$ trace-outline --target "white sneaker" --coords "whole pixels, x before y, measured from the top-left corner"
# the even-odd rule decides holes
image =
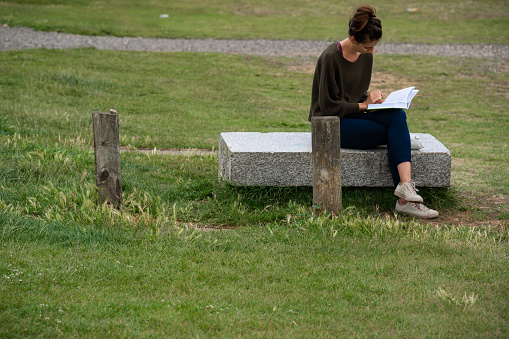
[[[407,201],[413,202],[422,203],[423,201],[422,197],[416,193],[418,190],[415,186],[415,181],[411,181],[406,183],[400,184],[399,183],[395,190],[394,194],[400,198],[402,198]]]
[[[427,207],[420,203],[416,203],[408,202],[404,205],[401,205],[397,200],[395,208],[396,212],[425,219],[429,219],[438,217],[439,213],[432,209],[427,208]]]

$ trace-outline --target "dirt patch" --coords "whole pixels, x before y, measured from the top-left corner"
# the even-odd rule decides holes
[[[463,208],[452,210],[439,210],[440,216],[434,219],[414,219],[423,224],[430,224],[436,226],[443,227],[447,226],[450,227],[465,226],[474,228],[484,226],[489,226],[501,229],[507,229],[509,226],[509,197],[501,195],[476,196],[469,194],[463,194],[459,197],[462,201]],[[382,214],[395,218],[393,211],[386,211]],[[405,217],[398,216],[400,219]]]
[[[314,74],[315,69],[316,65],[316,62],[306,61],[303,62],[298,64],[294,64],[288,65],[288,70],[294,72],[299,73],[310,74]]]
[[[175,155],[182,155],[186,156],[201,155],[199,156],[208,155],[212,155],[217,154],[217,151],[213,150],[200,149],[196,149],[192,148],[187,149],[165,148],[167,149],[149,148],[133,148],[122,146],[120,148],[120,152],[137,152],[147,154]]]
[[[465,226],[474,228],[484,226],[490,226],[502,229],[508,228],[509,224],[509,219],[499,219],[497,215],[493,214],[488,215],[481,217],[475,212],[469,211],[451,211],[447,210],[445,211],[440,211],[440,216],[435,219],[426,221],[426,220],[419,221],[424,224],[429,224],[439,226]]]
[[[386,96],[395,91],[415,85],[415,83],[409,79],[398,77],[392,74],[383,72],[385,73],[375,71],[373,72],[370,86],[370,90],[377,89],[381,91]]]

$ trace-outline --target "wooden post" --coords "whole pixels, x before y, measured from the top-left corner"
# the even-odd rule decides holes
[[[93,123],[94,144],[96,179],[96,184],[99,190],[102,203],[107,202],[111,205],[119,209],[122,207],[122,196],[121,173],[120,157],[119,136],[119,125],[118,114],[114,109],[108,113],[95,111],[92,113]]]
[[[313,214],[320,214],[326,211],[332,214],[339,214],[342,210],[341,162],[340,151],[340,121],[339,117],[333,116],[325,116],[323,117],[314,117],[311,119],[312,125],[312,144],[313,166]]]

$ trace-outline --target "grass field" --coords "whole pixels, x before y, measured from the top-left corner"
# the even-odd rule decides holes
[[[312,193],[310,188],[240,188],[217,182],[218,156],[174,156],[134,152],[138,147],[216,149],[220,131],[310,131],[307,115],[314,60],[189,53],[146,53],[81,49],[0,52],[0,325],[0,337],[414,337],[507,337],[509,325],[508,251],[509,197],[508,142],[509,121],[503,109],[507,96],[509,69],[495,60],[417,56],[376,56],[373,86],[387,92],[414,84],[420,91],[407,115],[410,131],[432,133],[450,149],[453,160],[452,187],[445,189],[421,189],[426,202],[441,212],[440,219],[429,222],[393,215],[395,199],[390,189],[343,189],[344,214],[336,218],[311,216]],[[91,111],[112,109],[119,111],[121,145],[134,150],[121,155],[124,202],[123,213],[99,204],[95,187]],[[82,8],[83,20],[54,21],[52,30],[72,31],[80,25],[85,33],[98,24],[85,12],[95,10],[98,20],[112,13],[114,2],[0,1],[0,22],[45,28],[43,9],[56,17],[63,8]],[[214,25],[214,18],[233,4],[208,1],[207,5],[191,2],[179,5],[182,13],[210,13],[208,33],[186,32],[191,36],[227,36]],[[133,12],[164,12],[155,0],[145,7],[123,6],[120,23],[130,18],[134,35],[158,35],[142,29]],[[304,2],[295,2],[294,13],[330,13],[330,3],[320,2],[311,11]],[[478,2],[454,3],[446,10],[465,15],[479,6]],[[253,11],[266,6],[289,15],[283,3],[238,3]],[[377,6],[388,11],[404,8],[400,15],[405,17],[407,4],[389,0]],[[490,18],[507,4],[485,2],[484,11]],[[246,23],[259,17],[274,20],[274,14],[240,15]],[[426,8],[440,8],[440,2],[418,5],[420,16]],[[26,11],[17,18],[12,8]],[[252,31],[265,37],[285,38]],[[116,27],[115,19],[103,25]],[[494,34],[493,42],[504,37]]]
[[[292,1],[240,0],[175,1],[153,0],[149,1],[135,0],[126,1],[108,0],[85,1],[79,0],[23,0],[7,1],[0,1],[0,23],[16,26],[21,25],[43,30],[53,30],[73,33],[95,35],[140,36],[175,38],[236,38],[307,39],[326,40],[337,39],[345,35],[349,16],[358,2],[324,0],[318,1],[304,0]],[[486,43],[505,44],[509,39],[509,24],[507,18],[509,4],[505,1],[494,0],[478,1],[445,0],[437,1],[423,1],[381,0],[371,3],[376,7],[384,25],[384,41],[431,43]],[[159,17],[164,14],[169,15],[165,20]],[[414,13],[408,9],[418,9]]]
[[[454,161],[452,189],[423,189],[425,200],[445,215],[433,225],[391,215],[395,199],[390,190],[344,189],[345,214],[337,219],[311,217],[312,191],[308,188],[235,188],[217,183],[217,156],[169,156],[131,152],[121,154],[125,211],[121,214],[97,204],[91,134],[91,111],[115,107],[120,113],[122,144],[131,148],[148,147],[215,148],[219,132],[230,130],[271,131],[309,131],[306,119],[311,75],[306,61],[208,54],[107,52],[84,49],[61,51],[21,51],[0,53],[2,112],[0,122],[0,213],[1,223],[1,319],[3,336],[266,336],[309,336],[317,332],[319,337],[367,335],[396,336],[450,336],[477,335],[505,336],[507,325],[507,146],[502,144],[508,121],[497,109],[502,103],[498,84],[507,80],[507,73],[488,72],[490,61],[420,57],[377,56],[376,79],[401,79],[422,89],[408,114],[410,129],[433,133],[451,149]],[[381,89],[398,88],[398,83],[376,80]],[[436,76],[460,73],[462,77],[435,82]],[[476,203],[496,196],[498,204]],[[466,90],[470,97],[468,105],[460,100]],[[235,100],[244,93],[250,93],[249,100]],[[189,66],[198,59],[202,62],[197,70]],[[475,97],[481,88],[489,97]],[[226,67],[235,71],[216,74]],[[446,116],[441,107],[450,107]]]

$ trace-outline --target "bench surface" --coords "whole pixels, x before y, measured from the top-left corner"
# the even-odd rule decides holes
[[[248,132],[229,132],[220,134],[219,143],[219,178],[230,183],[241,186],[312,186],[313,182],[312,169],[312,155],[311,132],[282,132],[270,133]],[[341,149],[341,177],[343,186],[372,187],[392,187],[393,183],[388,165],[386,148],[380,147],[368,150]],[[412,150],[412,177],[420,186],[433,187],[450,186],[451,164],[451,158],[450,151],[431,134],[411,133],[419,136],[425,148],[417,150]]]

